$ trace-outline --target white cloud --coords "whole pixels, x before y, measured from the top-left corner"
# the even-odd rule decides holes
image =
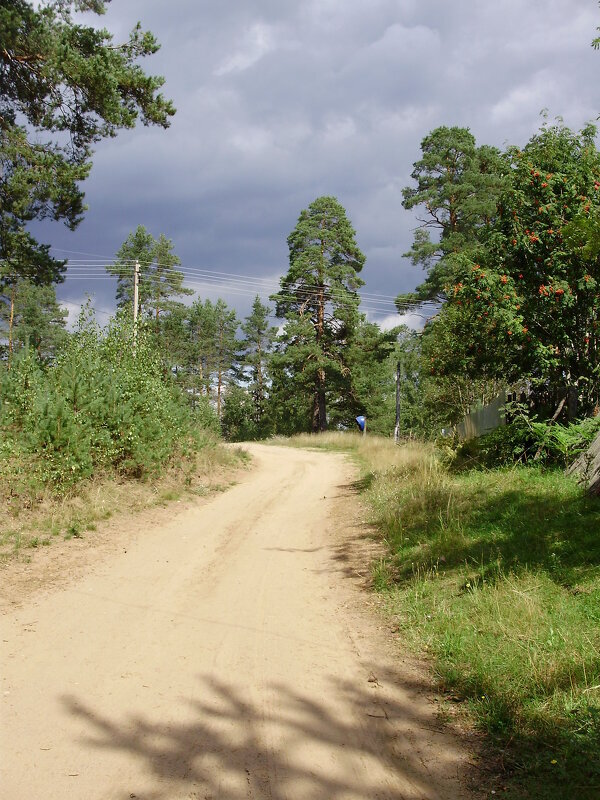
[[[115,313],[115,309],[107,306],[105,302],[99,300],[92,295],[86,294],[78,299],[66,300],[59,300],[59,304],[68,314],[66,321],[66,328],[71,331],[75,329],[81,312],[86,303],[91,299],[91,305],[96,315],[98,324],[103,327]]]
[[[266,55],[274,50],[278,45],[275,27],[257,21],[245,31],[238,49],[231,54],[213,71],[218,78],[232,73],[245,71],[254,65]]]
[[[403,325],[418,331],[423,329],[430,315],[423,312],[413,312],[415,313],[392,314],[381,317],[369,313],[368,317],[372,322],[376,322],[384,332],[398,326]]]
[[[530,75],[526,81],[510,90],[502,99],[494,104],[491,109],[491,119],[497,123],[506,123],[525,114],[530,117],[532,110],[537,113],[543,108],[556,106],[558,97],[562,94],[560,84],[550,79],[553,77],[549,69],[545,69]]]

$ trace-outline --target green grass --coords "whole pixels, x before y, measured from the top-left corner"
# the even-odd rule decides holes
[[[567,798],[598,798],[600,792],[600,502],[584,497],[576,482],[560,473],[525,468],[449,475],[440,465],[430,470],[428,480],[388,470],[375,475],[367,494],[374,512],[374,520],[386,538],[390,556],[375,568],[376,585],[386,593],[386,606],[411,644],[429,653],[441,688],[463,697],[476,723],[503,752],[503,762],[511,779],[504,797]]]
[[[511,469],[450,473],[430,447],[394,447],[390,441],[352,436],[347,438],[325,437],[321,445],[327,449],[347,449],[361,465],[364,473],[359,484],[372,510],[372,521],[387,545],[388,556],[373,564],[373,581],[402,638],[418,652],[427,653],[440,688],[463,700],[462,707],[476,726],[485,733],[490,761],[497,776],[490,781],[497,797],[545,800],[588,800],[600,798],[600,500],[586,498],[577,483],[560,472],[523,467]],[[319,446],[318,437],[310,437],[309,443]]]

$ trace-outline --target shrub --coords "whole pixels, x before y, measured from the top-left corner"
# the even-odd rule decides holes
[[[73,334],[52,364],[42,365],[32,351],[24,349],[13,360],[11,367],[0,372],[1,411],[0,423],[5,439],[12,447],[0,449],[1,467],[5,476],[29,473],[30,483],[51,487],[60,491],[99,470],[114,470],[121,474],[139,477],[158,472],[171,461],[201,446],[208,430],[218,430],[216,417],[206,402],[196,403],[194,410],[165,369],[151,338],[142,327],[139,331],[134,355],[130,322],[114,319],[106,330],[102,332],[88,312],[82,315],[77,333]]]

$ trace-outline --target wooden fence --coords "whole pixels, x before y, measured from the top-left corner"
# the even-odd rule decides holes
[[[478,437],[490,432],[500,426],[506,424],[506,420],[504,408],[507,401],[507,394],[503,390],[490,404],[473,407],[470,411],[455,428],[456,434],[461,440],[466,440]]]

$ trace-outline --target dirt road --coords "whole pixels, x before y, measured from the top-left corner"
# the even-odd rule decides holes
[[[167,523],[151,527],[62,587],[37,593],[20,608],[6,610],[2,618],[0,796],[5,800],[218,800],[365,800],[391,798],[452,800],[469,796],[461,784],[468,756],[456,738],[442,731],[415,672],[390,651],[375,614],[367,612],[356,569],[366,537],[365,528],[351,521],[358,505],[350,487],[354,471],[341,455],[255,445],[250,447],[256,463],[238,485],[199,508],[184,510]]]

